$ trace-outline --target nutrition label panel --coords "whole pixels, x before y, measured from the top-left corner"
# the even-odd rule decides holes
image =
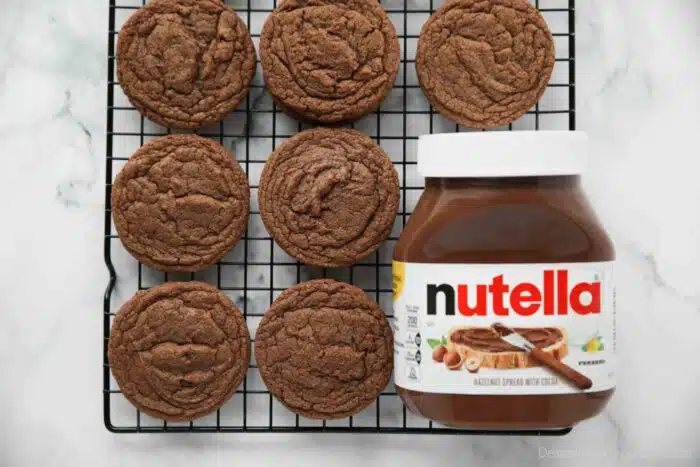
[[[394,327],[398,332],[395,336],[395,361],[401,358],[404,364],[404,377],[412,381],[421,382],[421,370],[420,363],[424,357],[421,350],[422,338],[420,331],[420,319],[418,315],[418,307],[408,307],[405,314],[405,322]]]

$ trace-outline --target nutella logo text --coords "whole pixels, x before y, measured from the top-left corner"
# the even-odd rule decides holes
[[[443,295],[446,315],[455,315],[457,311],[465,317],[494,315],[499,316],[508,316],[512,314],[523,316],[529,316],[540,312],[544,315],[566,315],[572,312],[580,315],[599,314],[601,309],[601,282],[581,282],[569,286],[568,270],[544,270],[543,275],[542,286],[529,282],[511,284],[505,283],[503,274],[493,277],[490,284],[456,284],[456,292],[455,286],[448,284],[427,284],[427,315],[437,315],[437,306],[438,296]]]

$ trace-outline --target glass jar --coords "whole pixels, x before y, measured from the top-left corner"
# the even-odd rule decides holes
[[[587,136],[581,132],[483,132],[423,136],[418,143],[418,170],[425,178],[425,189],[394,250],[395,377],[398,392],[411,411],[447,426],[487,430],[562,429],[600,413],[610,398],[615,387],[615,311],[612,272],[614,248],[581,189],[580,176],[587,158]],[[499,333],[499,324],[509,331]]]

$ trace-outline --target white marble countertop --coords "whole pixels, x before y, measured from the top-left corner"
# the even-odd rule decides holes
[[[217,466],[259,463],[290,466],[329,463],[339,466],[365,464],[414,466],[463,465],[700,465],[700,281],[694,268],[700,263],[700,189],[697,156],[700,139],[700,3],[696,0],[579,0],[577,31],[578,128],[589,131],[594,144],[593,167],[586,184],[596,208],[615,240],[619,257],[618,290],[620,368],[617,393],[603,415],[577,426],[570,435],[560,438],[339,435],[113,435],[102,424],[102,292],[108,280],[102,257],[108,0],[0,0],[0,213],[0,368],[4,369],[0,389],[0,463],[3,467],[88,465],[113,466]]]

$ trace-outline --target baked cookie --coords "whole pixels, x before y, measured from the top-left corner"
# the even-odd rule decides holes
[[[398,72],[400,61],[400,48],[395,29],[380,3],[375,0],[284,0],[265,21],[260,40],[260,52],[265,81],[271,94],[283,110],[295,118],[322,123],[331,123],[356,119],[376,109],[392,88]]]
[[[259,203],[263,222],[275,241],[289,254],[305,264],[320,267],[338,267],[350,265],[374,252],[391,232],[399,204],[400,188],[397,174],[389,157],[370,138],[355,130],[334,128],[316,128],[299,133],[279,146],[268,159],[262,172],[259,190]]]
[[[140,410],[154,417],[171,421],[183,421],[195,419],[215,411],[231,397],[246,376],[250,358],[250,340],[244,316],[226,296],[211,285],[199,282],[170,282],[139,293],[123,305],[115,317],[110,334],[108,349],[108,359],[112,372],[124,396]]]
[[[221,121],[238,106],[248,93],[255,73],[256,57],[254,46],[246,26],[233,9],[219,0],[152,0],[134,13],[120,29],[117,47],[117,76],[123,91],[133,105],[148,118],[161,125],[174,128],[195,129]]]
[[[518,119],[537,103],[542,96],[550,79],[555,61],[554,43],[546,22],[536,8],[526,0],[449,0],[429,18],[422,28],[416,58],[416,68],[420,84],[427,98],[440,114],[466,127],[486,129],[508,124]]]
[[[114,224],[124,246],[134,257],[151,268],[167,272],[196,272],[216,263],[239,241],[246,229],[249,209],[249,188],[246,175],[236,162],[233,154],[215,142],[195,135],[171,135],[149,141],[132,156],[117,176],[112,188],[111,199]]]
[[[354,415],[370,405],[389,382],[393,367],[393,344],[392,331],[385,315],[376,303],[359,288],[329,279],[321,279],[302,283],[283,292],[266,312],[258,327],[255,339],[255,357],[263,380],[272,394],[290,410],[305,417],[317,419],[337,419]]]

